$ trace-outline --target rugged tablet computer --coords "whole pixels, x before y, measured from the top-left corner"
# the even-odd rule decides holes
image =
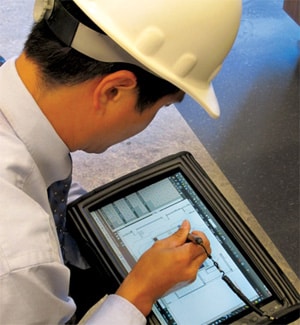
[[[83,251],[88,257],[89,262],[98,269],[101,274],[105,273],[113,291],[132,268],[139,256],[153,244],[155,240],[166,237],[175,232],[184,219],[188,219],[193,229],[203,231],[210,240],[212,251],[212,259],[208,258],[200,268],[196,279],[192,284],[174,291],[158,300],[148,318],[149,324],[176,325],[215,324],[288,324],[299,317],[300,303],[299,294],[286,277],[256,236],[220,192],[190,153],[181,152],[138,170],[98,188],[71,204],[68,211],[68,222]],[[224,275],[233,283],[235,290],[239,290],[250,304],[245,303],[223,280]]]

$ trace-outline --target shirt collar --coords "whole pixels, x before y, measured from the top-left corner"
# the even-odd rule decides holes
[[[42,112],[33,98],[24,85],[17,72],[14,58],[4,64],[0,70],[0,88],[2,94],[0,98],[0,107],[7,119],[18,136],[24,143],[38,166],[45,180],[47,186],[58,180],[64,179],[71,174],[72,166],[69,149],[56,132],[49,121]]]

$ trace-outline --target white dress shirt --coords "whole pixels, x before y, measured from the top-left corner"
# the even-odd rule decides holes
[[[9,60],[0,69],[0,185],[1,189],[0,202],[0,324],[29,324],[33,323],[48,324],[62,324],[68,321],[75,311],[76,307],[72,298],[68,296],[70,274],[68,268],[63,264],[54,222],[48,200],[47,191],[48,186],[58,180],[66,179],[72,168],[68,149],[43,114],[17,74],[14,60]],[[83,322],[87,324],[107,324],[138,325],[146,323],[145,317],[131,304],[126,300],[116,295],[109,295],[93,308]]]

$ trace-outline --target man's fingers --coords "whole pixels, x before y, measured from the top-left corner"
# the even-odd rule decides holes
[[[179,229],[172,235],[168,238],[167,237],[168,244],[172,244],[171,245],[176,247],[181,245],[185,243],[190,230],[190,223],[188,220],[184,220],[181,225]]]
[[[208,239],[204,233],[199,231],[193,231],[192,233],[188,233],[187,242],[187,243],[183,245],[183,247],[187,248],[188,256],[193,260],[203,261],[208,257],[210,257],[211,251],[210,243]]]
[[[190,240],[190,230],[191,228],[190,223],[188,220],[184,220],[179,228],[175,233],[168,237],[159,241],[159,245],[162,247],[170,247],[168,248],[181,246],[187,242],[192,242],[191,244],[193,243],[198,248],[191,249],[195,252],[193,254],[196,258],[200,253],[201,252],[207,252],[209,255],[211,252],[210,244],[205,234],[199,231],[193,231],[191,237],[195,237],[197,239],[195,240]],[[201,250],[199,250],[200,246]],[[205,247],[201,247],[202,246],[202,245]]]

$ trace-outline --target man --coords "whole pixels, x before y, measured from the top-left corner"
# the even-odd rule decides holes
[[[147,1],[134,1],[123,8],[125,1],[59,0],[46,2],[38,0],[35,9],[36,23],[25,44],[24,50],[16,60],[9,60],[0,68],[0,119],[1,141],[0,183],[2,189],[0,211],[0,324],[26,323],[61,324],[68,322],[76,310],[74,300],[68,295],[70,272],[64,263],[76,264],[81,262],[73,258],[72,252],[64,234],[63,213],[56,218],[56,210],[52,206],[52,184],[70,177],[72,167],[69,153],[78,150],[99,154],[112,145],[136,134],[147,126],[161,107],[181,101],[185,91],[194,96],[212,116],[218,116],[218,105],[210,82],[231,46],[237,31],[240,14],[240,0],[231,0],[215,9],[216,1],[199,0],[198,6],[192,1],[184,2],[181,9],[171,1],[152,3],[150,7]],[[202,247],[186,242],[190,227],[189,221],[183,221],[179,230],[170,237],[156,242],[140,259],[114,295],[110,295],[94,307],[84,322],[100,324],[144,324],[154,302],[179,282],[193,282],[200,266],[207,257]],[[184,46],[188,35],[181,35],[176,16],[182,14],[187,28],[194,14],[193,27],[204,37],[200,45],[196,45],[197,53],[184,52],[172,66],[167,66],[176,49],[172,46],[161,51],[162,43]],[[149,19],[176,28],[174,35],[166,34],[149,22],[136,42],[132,42],[130,28]],[[208,59],[201,66],[196,55],[203,57],[205,41],[208,48]],[[194,232],[203,238],[206,249],[210,252],[209,242],[204,233]],[[214,42],[207,38],[208,31],[219,25],[214,34]],[[174,14],[170,19],[166,8],[173,9]],[[194,46],[195,39],[188,42]],[[67,183],[63,191],[68,192]],[[69,194],[75,194],[72,187]],[[115,19],[116,25],[110,23]]]

